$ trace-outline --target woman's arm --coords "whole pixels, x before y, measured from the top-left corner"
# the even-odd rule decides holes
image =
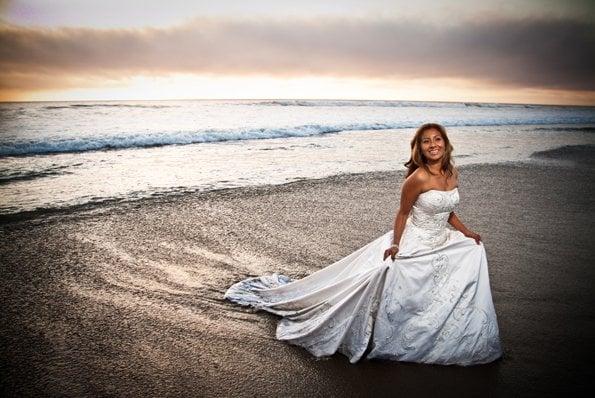
[[[393,232],[393,245],[398,245],[401,239],[406,223],[409,214],[419,194],[421,193],[423,182],[417,175],[412,175],[404,182],[401,193],[400,205],[395,218]],[[398,251],[398,246],[395,250],[394,246],[384,251],[384,260],[390,255],[393,261]]]
[[[467,228],[459,219],[455,213],[455,211],[451,212],[449,216],[448,221],[453,227],[462,233],[466,236],[472,238],[476,241],[478,245],[481,239],[481,238],[479,234],[475,233]]]

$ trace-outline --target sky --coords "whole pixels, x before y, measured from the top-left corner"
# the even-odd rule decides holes
[[[0,101],[75,100],[115,100],[293,98],[500,102],[513,103],[595,105],[595,2],[578,0],[417,1],[377,0],[356,1],[274,0],[165,1],[83,0],[10,1],[0,0]]]

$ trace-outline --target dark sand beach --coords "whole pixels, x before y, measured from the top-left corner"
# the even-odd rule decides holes
[[[304,397],[391,396],[554,396],[569,392],[586,395],[593,387],[594,318],[595,188],[592,162],[557,164],[550,159],[572,159],[573,150],[548,153],[535,162],[461,167],[459,215],[463,222],[482,235],[488,256],[491,283],[505,357],[495,363],[467,368],[366,360],[351,365],[342,354],[318,360],[301,348],[274,339],[278,317],[229,303],[222,298],[228,287],[243,278],[277,272],[299,279],[333,262],[392,228],[403,173],[397,172],[349,175],[277,185],[157,198],[17,218],[3,217],[0,242],[2,315],[2,396],[206,396],[271,396]]]

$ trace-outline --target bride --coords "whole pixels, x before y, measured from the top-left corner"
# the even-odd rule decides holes
[[[393,229],[340,260],[299,280],[278,274],[249,278],[232,285],[225,294],[225,298],[233,302],[273,313],[282,317],[277,326],[276,338],[301,346],[317,357],[328,356],[338,352],[346,355],[353,364],[363,357],[436,364],[474,365],[494,361],[502,355],[497,320],[490,290],[486,253],[480,236],[465,227],[453,210],[459,201],[458,174],[451,161],[452,148],[443,125],[428,123],[419,128],[411,142],[411,156],[406,165],[409,170],[402,188],[401,199]]]

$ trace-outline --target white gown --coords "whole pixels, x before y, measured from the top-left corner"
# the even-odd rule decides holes
[[[329,356],[338,351],[348,357],[352,364],[365,357],[424,363],[470,365],[490,362],[502,356],[498,326],[490,289],[486,255],[483,243],[478,244],[447,224],[449,214],[459,202],[458,188],[448,191],[430,190],[419,195],[410,213],[400,243],[400,250],[394,262],[389,258],[383,261],[383,252],[391,245],[393,237],[392,230],[338,261],[304,278],[295,281],[288,277],[277,273],[243,280],[230,287],[224,297],[233,302],[263,310],[282,316],[276,328],[276,338],[301,346],[317,357]]]

